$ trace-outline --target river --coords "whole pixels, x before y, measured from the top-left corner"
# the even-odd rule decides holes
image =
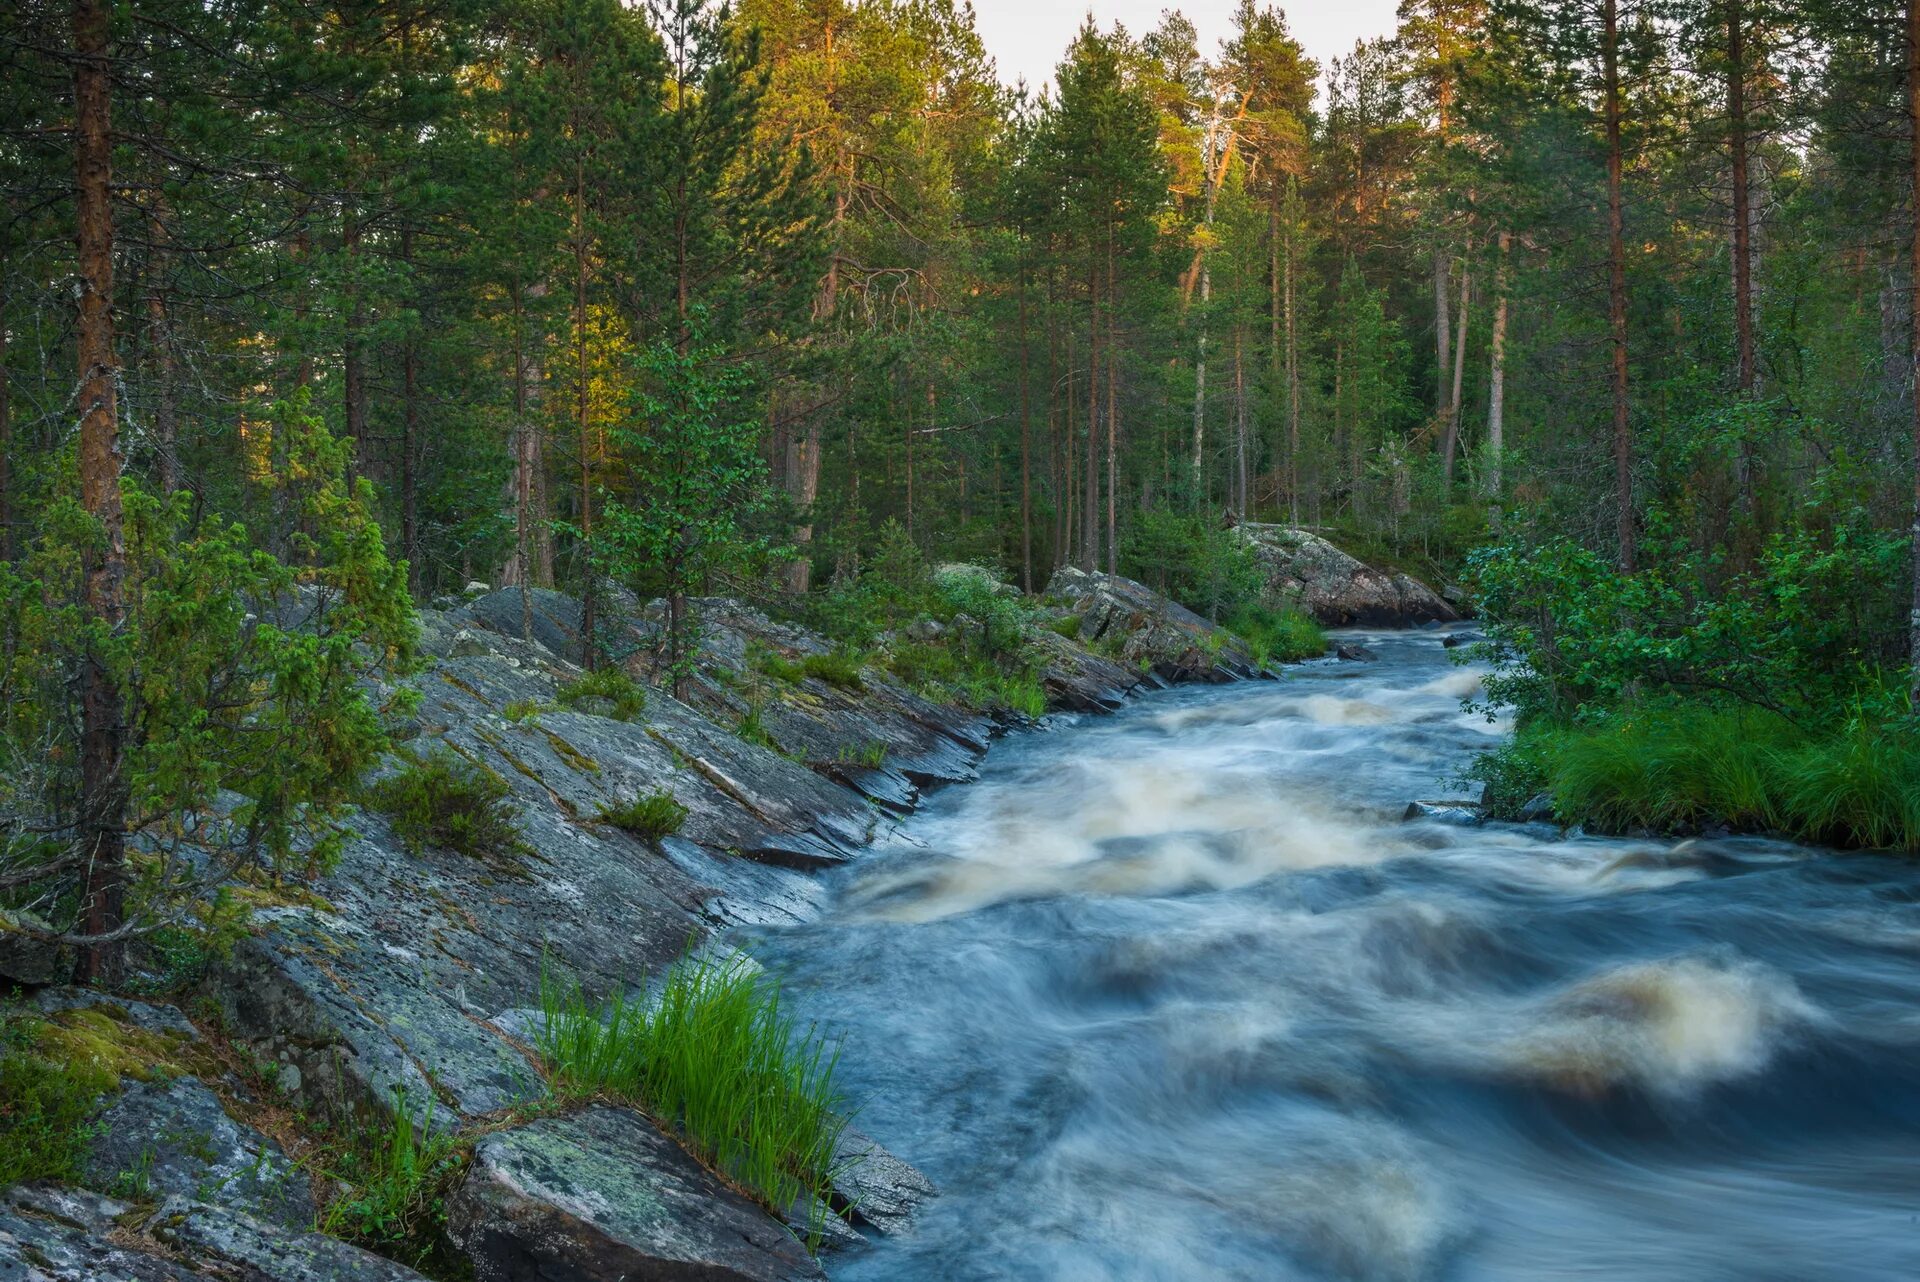
[[[863,1128],[922,1167],[942,1190],[911,1232],[827,1261],[840,1282],[997,1279],[1399,1279],[1756,1282],[1920,1277],[1920,868],[1892,858],[1819,852],[1754,838],[1659,841],[1564,837],[1551,829],[1401,820],[1408,800],[1457,794],[1447,780],[1503,730],[1461,710],[1477,674],[1453,665],[1434,631],[1364,635],[1378,663],[1309,663],[1277,682],[1163,691],[1118,712],[997,744],[977,785],[945,790],[839,881],[824,919],[754,940],[805,1017],[845,1040],[839,1075]]]

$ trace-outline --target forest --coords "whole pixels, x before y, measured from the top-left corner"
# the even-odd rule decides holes
[[[13,813],[64,797],[110,842],[133,809],[185,811],[208,787],[245,793],[287,753],[314,763],[250,821],[277,845],[379,737],[352,684],[404,647],[407,607],[479,583],[578,593],[594,667],[596,599],[617,588],[670,602],[676,671],[698,652],[681,605],[723,591],[817,616],[891,540],[936,560],[995,564],[1031,593],[1061,564],[1130,574],[1220,614],[1234,522],[1263,520],[1322,531],[1359,554],[1472,586],[1503,667],[1490,701],[1519,709],[1521,736],[1479,768],[1497,808],[1552,790],[1564,814],[1661,824],[1718,818],[1859,844],[1911,844],[1920,833],[1907,714],[1914,677],[1915,360],[1920,9],[1856,0],[1406,0],[1397,31],[1318,67],[1275,8],[1242,0],[1216,50],[1175,10],[1148,32],[1086,20],[1048,88],[1003,87],[963,5],[947,0],[679,0],[111,3],[13,5],[5,17],[0,462]],[[340,588],[343,616],[266,654],[242,602],[304,581]],[[211,766],[198,752],[233,677],[292,686],[245,749]]]

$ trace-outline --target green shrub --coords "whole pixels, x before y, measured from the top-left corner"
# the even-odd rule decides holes
[[[1535,723],[1523,728],[1510,744],[1479,759],[1471,774],[1489,783],[1489,811],[1509,816],[1530,796],[1549,791],[1559,818],[1611,831],[1643,828],[1666,832],[1719,822],[1740,830],[1776,830],[1799,838],[1847,847],[1920,849],[1920,729],[1900,714],[1865,710],[1827,727],[1805,725],[1762,710],[1731,703],[1681,700],[1644,703],[1629,711],[1591,715],[1579,723]]]
[[[752,703],[734,730],[736,735],[745,742],[776,752],[782,750],[764,721],[764,707],[758,703]]]
[[[802,664],[757,644],[750,647],[749,662],[754,669],[774,679],[790,684],[797,684],[805,678],[807,674]]]
[[[470,762],[448,749],[441,748],[367,788],[367,804],[389,816],[397,835],[412,854],[432,846],[474,857],[519,849],[522,845],[516,821],[519,812],[506,783],[491,771]]]
[[[1044,625],[1049,630],[1060,636],[1070,640],[1078,640],[1081,628],[1081,616],[1071,614],[1049,621]]]
[[[416,1124],[402,1094],[385,1129],[341,1148],[329,1173],[346,1188],[322,1213],[320,1228],[325,1232],[360,1244],[419,1269],[451,1253],[445,1237],[446,1198],[462,1172],[470,1153],[458,1137],[433,1129],[433,1103],[429,1100],[422,1123]]]
[[[60,1060],[42,1055],[37,1045],[41,1020],[13,1019],[0,1022],[0,1149],[0,1189],[35,1179],[72,1183],[80,1178],[89,1144],[98,1131],[93,1119],[101,1096],[117,1084],[117,1074],[105,1066]]]
[[[609,1097],[637,1104],[670,1128],[696,1157],[750,1193],[776,1215],[809,1208],[809,1243],[817,1247],[836,1167],[840,1136],[846,1124],[833,1080],[839,1053],[810,1026],[802,1030],[782,1008],[779,985],[741,956],[710,962],[689,954],[669,967],[658,1000],[650,1004],[617,992],[599,1005],[588,1003],[577,984],[542,978],[542,1022],[534,1040],[557,1094],[564,1098]]]
[[[860,765],[870,769],[878,769],[883,767],[889,751],[889,745],[882,741],[873,741],[856,748],[851,745],[841,746],[838,755],[838,760],[843,763]]]
[[[862,669],[864,665],[864,657],[854,650],[836,649],[825,653],[807,655],[799,662],[804,675],[821,680],[836,687],[847,689],[863,689]]]
[[[1223,626],[1245,641],[1256,664],[1271,662],[1292,662],[1324,654],[1327,640],[1317,622],[1300,610],[1292,608],[1277,608],[1257,602],[1248,602],[1238,606],[1228,613]]]
[[[647,698],[646,689],[618,667],[607,666],[594,669],[559,687],[555,697],[562,705],[584,711],[598,713],[619,721],[630,721],[645,710]]]
[[[539,700],[529,699],[516,699],[506,704],[502,710],[502,715],[508,720],[517,724],[531,719],[548,710],[548,705]]]
[[[600,819],[647,841],[656,841],[679,832],[689,813],[688,808],[667,791],[656,791],[626,802],[604,807],[600,811]]]
[[[1211,619],[1218,619],[1241,603],[1257,601],[1265,590],[1266,577],[1252,548],[1242,536],[1203,516],[1156,509],[1139,513],[1120,547],[1120,570]]]

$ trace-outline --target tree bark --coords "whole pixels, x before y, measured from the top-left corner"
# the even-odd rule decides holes
[[[0,292],[0,561],[10,563],[14,560],[12,454],[13,448],[6,317],[8,300],[4,292]],[[0,276],[4,276],[7,264],[0,260]]]
[[[1756,373],[1751,276],[1751,198],[1746,97],[1746,42],[1745,19],[1741,0],[1726,0],[1728,42],[1727,98],[1731,163],[1733,232],[1732,239],[1732,266],[1737,356],[1737,386],[1744,396],[1754,391]]]
[[[344,417],[346,433],[353,446],[351,465],[356,474],[366,474],[372,461],[368,431],[367,391],[362,337],[366,324],[366,313],[359,286],[354,277],[362,232],[350,200],[342,198],[342,245],[349,281],[347,327],[342,346]]]
[[[574,330],[579,501],[580,557],[582,580],[581,646],[583,667],[590,672],[597,666],[597,648],[595,642],[597,595],[592,554],[593,523],[592,448],[589,420],[589,384],[587,364],[587,301],[588,255],[584,214],[585,190],[584,160],[576,159],[575,169],[574,210]]]
[[[1608,281],[1616,522],[1619,567],[1630,574],[1637,566],[1632,498],[1632,445],[1629,412],[1627,301],[1623,213],[1622,96],[1618,60],[1618,0],[1603,0],[1603,45],[1604,117],[1607,152]]]
[[[1107,427],[1106,560],[1108,573],[1117,575],[1118,422],[1117,399],[1117,307],[1118,289],[1113,226],[1108,227],[1106,300],[1107,318],[1106,364],[1107,372]]]
[[[1913,587],[1910,614],[1910,707],[1920,713],[1920,0],[1907,0],[1907,86],[1910,139],[1910,194],[1912,211],[1910,281],[1912,293],[1910,312],[1912,335],[1910,397],[1912,401],[1914,458]]]
[[[1033,593],[1030,390],[1030,363],[1028,317],[1028,276],[1023,252],[1019,283],[1018,341],[1020,353],[1018,394],[1020,430],[1022,591]]]
[[[1089,283],[1089,351],[1086,440],[1084,452],[1084,480],[1082,496],[1082,546],[1083,568],[1090,572],[1097,569],[1099,549],[1099,479],[1098,474],[1100,379],[1101,357],[1099,307],[1099,268],[1090,264]]]
[[[1450,498],[1456,458],[1459,447],[1459,431],[1461,419],[1465,362],[1471,298],[1471,271],[1463,264],[1460,279],[1459,309],[1456,336],[1453,349],[1453,364],[1443,437],[1443,480]],[[1468,251],[1472,247],[1469,238]]]
[[[1295,238],[1295,224],[1290,220],[1288,225],[1284,271],[1285,345],[1288,436],[1288,458],[1287,469],[1290,520],[1297,526],[1300,520],[1300,472],[1299,465],[1302,405],[1302,384],[1300,372],[1298,322],[1297,311],[1298,248]]]
[[[1506,345],[1509,305],[1511,232],[1501,231],[1498,236],[1499,255],[1495,275],[1495,310],[1492,329],[1489,380],[1488,443],[1488,471],[1484,485],[1488,496],[1497,500],[1503,489],[1504,416]]]
[[[75,0],[73,11],[74,144],[78,283],[79,467],[83,508],[98,525],[97,538],[88,542],[83,561],[86,609],[97,635],[89,641],[82,669],[81,783],[77,832],[84,859],[80,906],[84,935],[107,936],[124,924],[125,872],[124,695],[100,643],[124,626],[125,555],[120,487],[122,460],[118,444],[113,327],[109,17],[108,0]],[[110,985],[122,978],[125,943],[116,939],[83,947],[76,968],[77,982]]]
[[[1444,416],[1448,402],[1448,384],[1451,362],[1451,339],[1452,325],[1450,313],[1451,277],[1450,260],[1443,249],[1436,247],[1433,253],[1433,283],[1435,303],[1436,357],[1436,412]]]

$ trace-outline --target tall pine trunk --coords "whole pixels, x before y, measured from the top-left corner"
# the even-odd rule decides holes
[[[576,159],[574,198],[574,332],[576,391],[575,405],[578,461],[580,556],[582,581],[581,641],[583,667],[590,671],[597,667],[596,625],[597,595],[592,553],[593,529],[592,452],[589,416],[589,385],[587,363],[587,306],[588,252],[584,212],[585,194],[584,160]]]
[[[1497,500],[1503,488],[1504,417],[1506,346],[1509,305],[1511,232],[1503,231],[1498,234],[1498,257],[1495,278],[1495,308],[1490,341],[1488,433],[1488,470],[1485,480],[1485,490],[1488,496]]]
[[[1752,294],[1752,225],[1748,127],[1746,98],[1747,60],[1745,17],[1741,0],[1726,0],[1727,38],[1727,100],[1732,193],[1732,277],[1735,318],[1737,385],[1742,399],[1753,396],[1757,379]],[[1754,462],[1752,442],[1743,434],[1739,448],[1737,480],[1742,509],[1751,515],[1754,505]]]
[[[1089,349],[1086,435],[1084,453],[1084,479],[1082,495],[1082,548],[1083,568],[1090,572],[1097,569],[1099,548],[1098,539],[1099,480],[1098,476],[1100,379],[1099,270],[1096,261],[1089,265]]]
[[[1910,705],[1920,713],[1920,0],[1907,0],[1907,83],[1910,136],[1911,201],[1913,222],[1911,230],[1910,322],[1912,326],[1912,378],[1910,382],[1913,418],[1914,516],[1913,528],[1913,589],[1910,616]]]
[[[1623,215],[1622,94],[1619,71],[1618,0],[1603,0],[1603,62],[1607,189],[1609,326],[1611,345],[1612,439],[1615,489],[1615,511],[1619,568],[1631,573],[1636,567],[1634,519],[1632,500],[1632,445],[1629,412],[1627,298]]]
[[[77,346],[79,427],[78,460],[83,508],[100,528],[83,553],[85,608],[100,636],[117,634],[125,622],[125,553],[122,516],[113,329],[109,19],[108,0],[75,0],[72,14],[73,36],[74,147],[78,284]],[[81,772],[77,837],[82,849],[81,919],[83,933],[96,939],[81,950],[76,969],[78,982],[110,985],[122,978],[125,942],[114,935],[124,926],[125,861],[124,693],[97,642],[89,645],[82,669]]]
[[[1436,359],[1436,377],[1435,402],[1437,415],[1445,415],[1448,404],[1449,375],[1451,364],[1451,278],[1450,259],[1443,249],[1436,247],[1433,252],[1433,286],[1435,303]]]
[[[1452,352],[1453,362],[1443,438],[1443,477],[1447,498],[1450,498],[1459,443],[1465,365],[1471,297],[1471,272],[1463,262],[1461,273],[1457,330]],[[1471,253],[1471,237],[1466,250]]]
[[[1022,587],[1030,595],[1033,591],[1033,549],[1031,477],[1030,364],[1028,314],[1028,278],[1024,253],[1025,242],[1023,237],[1019,289],[1018,341],[1020,353],[1018,393],[1020,432]]]
[[[1117,307],[1118,289],[1113,228],[1111,222],[1108,229],[1106,306],[1107,310],[1107,426],[1106,561],[1108,574],[1117,574],[1117,498],[1118,492],[1117,327]]]

